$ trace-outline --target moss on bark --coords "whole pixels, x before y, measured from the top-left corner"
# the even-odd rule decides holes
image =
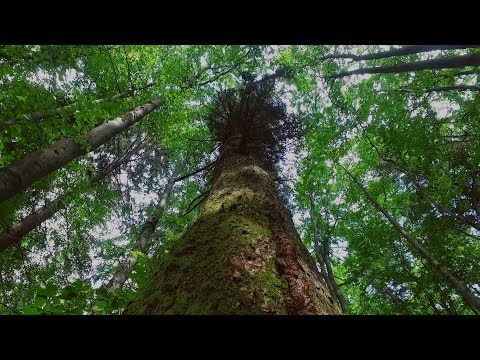
[[[299,313],[339,313],[327,300],[328,293],[314,265],[294,229],[293,224],[277,193],[271,174],[262,169],[261,164],[255,157],[238,154],[234,154],[218,163],[215,182],[197,220],[171,249],[158,263],[148,284],[126,311],[127,314],[276,314]]]

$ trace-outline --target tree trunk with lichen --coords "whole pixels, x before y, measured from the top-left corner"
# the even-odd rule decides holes
[[[145,222],[132,250],[124,260],[119,263],[117,270],[107,284],[106,287],[110,293],[122,287],[128,279],[133,268],[138,260],[138,252],[145,252],[150,244],[151,239],[156,229],[158,223],[164,212],[168,200],[171,194],[178,177],[187,164],[189,158],[186,158],[181,164],[177,166],[169,178],[163,192],[160,197],[155,209],[154,214]]]
[[[223,146],[213,174],[213,185],[196,222],[189,228],[181,239],[173,245],[168,254],[163,254],[148,284],[126,310],[124,314],[336,314],[340,313],[307,250],[299,238],[290,215],[281,200],[274,182],[274,173],[268,170],[265,159],[267,153],[260,147],[244,151],[252,144],[245,144],[241,135],[231,137]]]

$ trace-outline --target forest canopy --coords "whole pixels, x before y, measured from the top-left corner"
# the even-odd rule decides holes
[[[255,46],[181,45],[0,45],[0,314],[405,314],[464,315],[480,313],[480,45]]]

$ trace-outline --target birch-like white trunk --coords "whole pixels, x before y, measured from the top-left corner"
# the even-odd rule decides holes
[[[47,148],[37,151],[28,155],[11,165],[0,169],[0,203],[23,191],[37,181],[47,176],[65,165],[72,160],[88,152],[86,148],[71,138],[66,138],[59,141]],[[84,138],[86,143],[90,146],[89,151],[94,150],[131,126],[156,109],[162,104],[162,100],[158,99],[142,105],[120,117],[104,123],[91,130]]]
[[[186,158],[180,165],[176,167],[174,171],[168,180],[164,190],[158,202],[153,216],[146,221],[138,237],[132,250],[128,255],[126,259],[120,262],[115,273],[105,287],[111,292],[115,291],[118,288],[122,287],[128,278],[131,271],[138,260],[137,252],[145,252],[148,248],[151,237],[155,230],[159,220],[163,213],[168,199],[170,196],[175,182],[178,181],[178,176],[185,167],[189,158]]]

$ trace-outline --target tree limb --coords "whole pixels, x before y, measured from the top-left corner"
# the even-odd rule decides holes
[[[362,61],[369,60],[380,59],[398,56],[402,56],[414,54],[424,52],[439,50],[452,50],[457,49],[476,48],[480,46],[476,45],[412,45],[399,48],[393,49],[386,51],[367,54],[363,55],[345,54],[330,54],[316,59],[322,61],[330,59],[351,59],[354,61]]]
[[[410,245],[417,250],[418,253],[435,269],[440,273],[443,277],[462,297],[466,303],[475,311],[480,311],[480,298],[474,295],[463,282],[453,275],[416,240],[411,234],[407,232],[389,212],[379,204],[377,200],[372,196],[359,180],[342,165],[338,161],[337,163],[357,186],[374,207],[384,215],[386,219],[390,222],[403,238],[405,238]]]
[[[188,174],[180,177],[175,178],[174,181],[177,182],[181,181],[202,171],[211,168],[216,162],[214,161],[210,163]]]
[[[451,68],[462,68],[468,66],[480,66],[480,53],[476,53],[474,54],[462,55],[425,60],[421,61],[402,63],[390,66],[382,66],[369,68],[365,68],[342,72],[325,77],[327,79],[335,79],[353,75],[371,74],[390,73],[395,73],[414,72],[426,70],[437,70]]]

